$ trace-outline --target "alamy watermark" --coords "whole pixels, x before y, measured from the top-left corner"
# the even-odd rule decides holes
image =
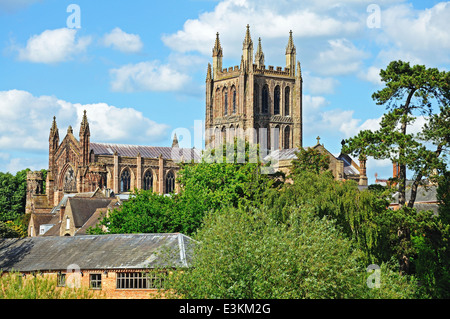
[[[372,264],[367,267],[367,272],[370,273],[371,273],[368,277],[366,282],[368,287],[372,289],[373,288],[380,288],[381,284],[381,270],[379,266],[375,264]]]
[[[381,9],[379,5],[375,4],[370,4],[367,8],[367,12],[371,14],[367,17],[366,23],[367,27],[371,29],[376,28],[381,28]]]
[[[67,28],[72,29],[76,28],[77,29],[81,28],[81,10],[79,5],[75,4],[70,4],[69,6],[68,4],[66,11],[69,13],[71,13],[67,18],[66,22]]]

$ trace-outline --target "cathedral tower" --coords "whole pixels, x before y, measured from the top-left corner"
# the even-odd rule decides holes
[[[274,67],[270,65],[266,68],[264,55],[260,37],[255,55],[249,25],[247,25],[244,38],[240,65],[227,68],[222,68],[223,51],[220,42],[219,33],[217,33],[212,55],[213,59],[212,67],[208,64],[206,80],[206,115],[205,124],[206,148],[215,147],[226,141],[231,141],[237,136],[244,137],[252,143],[258,143],[262,149],[270,150],[302,147],[302,79],[300,65],[296,60],[296,50],[293,39],[292,31],[290,31],[285,53],[286,67]]]

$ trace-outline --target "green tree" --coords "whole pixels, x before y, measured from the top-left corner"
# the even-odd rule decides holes
[[[313,148],[309,148],[305,149],[301,147],[297,153],[296,151],[296,158],[292,162],[292,174],[300,174],[305,171],[315,172],[316,174],[326,171],[329,167],[330,162],[329,157],[318,150]]]
[[[385,246],[385,236],[377,224],[377,219],[386,212],[389,203],[387,193],[382,196],[369,190],[359,190],[356,181],[336,181],[329,170],[319,175],[311,171],[305,171],[300,174],[292,174],[293,184],[285,184],[281,190],[269,190],[265,195],[264,205],[271,213],[274,219],[284,223],[290,216],[293,207],[310,207],[312,213],[319,218],[327,217],[335,220],[336,225],[347,238],[352,239],[359,249],[364,252],[364,263],[377,263],[389,260],[391,255]]]
[[[392,61],[385,70],[380,71],[381,80],[387,84],[384,88],[374,93],[372,97],[377,105],[385,105],[387,110],[381,120],[379,129],[375,131],[365,130],[359,132],[357,136],[344,141],[343,152],[359,156],[371,156],[376,159],[389,159],[399,165],[399,175],[396,180],[398,187],[400,210],[394,214],[388,223],[395,227],[394,222],[398,222],[396,231],[398,235],[396,247],[398,252],[401,271],[405,273],[411,273],[409,257],[412,252],[411,234],[412,228],[420,222],[412,220],[420,217],[413,209],[418,187],[428,178],[432,178],[436,170],[444,169],[450,141],[450,72],[440,71],[435,68],[427,68],[422,65],[416,65],[411,67],[409,63],[400,61]],[[419,133],[415,133],[408,131],[418,117],[423,115],[427,122]],[[413,182],[411,186],[410,199],[406,204],[406,179],[407,169],[413,172]]]
[[[450,72],[440,71],[435,68],[427,68],[422,65],[416,65],[411,67],[409,63],[400,61],[392,61],[385,70],[380,71],[381,80],[386,83],[386,87],[376,92],[372,96],[377,105],[386,105],[387,113],[381,118],[380,127],[377,131],[364,130],[354,137],[344,141],[343,152],[356,155],[371,156],[377,159],[388,159],[399,165],[399,175],[397,179],[399,195],[399,204],[413,207],[418,187],[424,178],[432,176],[435,169],[441,169],[445,166],[446,150],[450,143]],[[407,132],[419,115],[425,116],[429,120],[420,133]],[[406,204],[406,169],[411,169],[414,175],[410,199]],[[427,143],[433,145],[434,149],[427,148]],[[439,112],[436,111],[439,106]]]
[[[388,284],[379,289],[368,289],[366,267],[362,267],[358,260],[359,251],[354,248],[350,240],[337,230],[332,219],[314,217],[309,208],[293,208],[286,223],[280,223],[271,218],[271,214],[259,209],[228,208],[208,215],[203,226],[195,237],[199,243],[194,250],[194,260],[191,268],[173,272],[168,281],[167,287],[174,293],[171,297],[192,299],[203,298],[247,299],[274,298],[280,299],[307,298],[411,298],[415,292],[415,285],[410,283],[404,278],[400,278],[383,266],[383,278]]]

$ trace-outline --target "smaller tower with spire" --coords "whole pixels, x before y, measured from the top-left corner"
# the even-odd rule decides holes
[[[289,68],[290,76],[295,76],[296,55],[296,49],[293,41],[292,30],[290,30],[290,33],[288,43],[286,49],[286,67]]]
[[[175,133],[173,138],[172,147],[173,148],[179,148],[179,144],[178,139],[176,133]]]
[[[80,127],[79,137],[82,156],[82,165],[84,166],[88,165],[89,161],[89,152],[90,136],[90,132],[89,125],[85,109],[84,112],[82,120]]]
[[[258,45],[257,50],[255,56],[255,63],[257,66],[257,68],[262,68],[260,67],[264,66],[264,54],[262,50],[261,40],[260,36],[258,40]]]
[[[250,27],[247,23],[245,37],[243,43],[243,50],[242,59],[244,63],[244,67],[245,67],[247,71],[253,64],[253,42],[251,38],[250,31]]]
[[[212,51],[214,53],[212,54],[213,60],[213,73],[215,79],[217,74],[217,73],[222,71],[222,65],[223,51],[220,42],[219,36],[219,32],[216,33],[216,38],[214,47]]]

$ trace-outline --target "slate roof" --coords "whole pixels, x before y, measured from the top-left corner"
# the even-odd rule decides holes
[[[264,161],[269,161],[271,158],[277,160],[289,160],[296,159],[296,152],[298,152],[298,148],[290,148],[292,149],[287,149],[277,150],[271,151],[264,159]],[[348,155],[344,155],[342,154],[337,157],[330,153],[333,156],[339,160],[342,160],[344,163],[344,174],[348,176],[349,175],[358,175],[360,174],[358,170],[353,165],[352,167],[351,159]]]
[[[87,199],[83,198],[76,198],[74,197],[69,199],[69,204],[71,208],[73,217],[74,225],[78,228],[83,226],[94,213],[97,209],[102,208],[106,208],[110,204],[113,199],[111,198],[106,199],[98,198],[91,198]]]
[[[90,147],[96,155],[112,155],[117,151],[118,156],[133,157],[137,157],[139,152],[142,158],[159,158],[160,154],[164,159],[181,160],[181,156],[186,161],[193,159],[197,161],[201,159],[201,151],[194,148],[179,148],[165,147],[145,146],[131,145],[119,144],[97,143],[90,142]]]
[[[179,233],[169,233],[165,234],[125,234],[93,235],[69,237],[35,237],[7,239],[0,239],[0,270],[7,271],[13,270],[22,272],[41,271],[64,271],[72,264],[78,265],[81,270],[100,270],[104,269],[127,270],[161,267],[169,268],[178,267],[188,267],[191,261],[193,245],[196,242],[189,237]]]

